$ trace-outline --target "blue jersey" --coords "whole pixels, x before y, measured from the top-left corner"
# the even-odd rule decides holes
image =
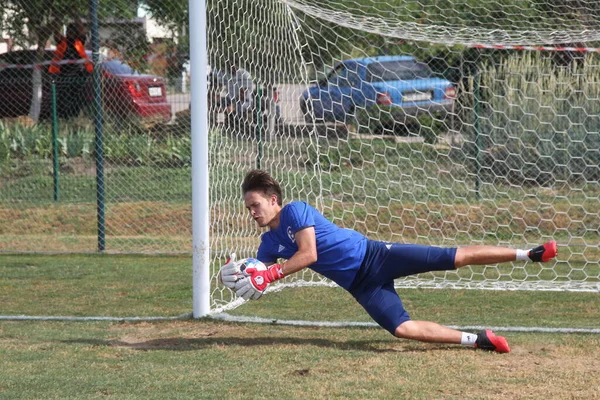
[[[361,234],[353,230],[341,228],[329,221],[324,216],[311,206],[304,202],[292,202],[283,207],[280,213],[280,222],[277,229],[268,231],[262,235],[262,241],[258,251],[257,258],[264,263],[274,263],[279,258],[289,259],[299,250],[295,240],[295,233],[305,228],[314,227],[316,238],[317,261],[308,267],[316,272],[332,280],[342,287],[348,290],[353,282],[365,256],[367,242],[367,238]]]

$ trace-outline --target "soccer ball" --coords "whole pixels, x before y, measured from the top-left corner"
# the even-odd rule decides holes
[[[263,263],[257,259],[253,258],[248,258],[238,261],[241,263],[239,267],[240,272],[240,276],[238,280],[249,275],[245,272],[247,268],[251,267],[255,268],[260,271],[261,270],[267,270],[267,268],[264,263]]]

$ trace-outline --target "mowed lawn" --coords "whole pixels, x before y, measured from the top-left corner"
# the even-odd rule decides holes
[[[396,339],[380,328],[328,328],[232,323],[203,319],[144,322],[0,321],[0,399],[222,399],[268,399],[346,398],[353,399],[404,398],[431,399],[600,398],[600,334],[503,332],[513,351],[504,355],[487,353],[460,346],[428,344]],[[191,311],[191,257],[177,257],[54,255],[0,255],[0,315],[116,316],[121,317],[178,316]],[[413,318],[433,320],[447,325],[466,325],[571,328],[600,328],[600,293],[504,292],[449,290],[401,290],[402,299]],[[302,288],[273,293],[233,310],[231,314],[278,319],[321,321],[369,321],[368,317],[345,291],[331,288]]]

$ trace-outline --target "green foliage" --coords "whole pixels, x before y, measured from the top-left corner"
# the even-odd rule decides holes
[[[12,124],[0,120],[0,156],[4,153],[4,157],[0,157],[0,162],[2,160],[6,161],[9,157],[22,158],[35,155],[48,158],[51,154],[51,132],[48,125],[37,124],[32,126],[23,125],[18,123]]]
[[[295,44],[296,39],[292,24],[281,28],[281,15],[285,15],[288,11],[285,4],[277,1],[233,0],[207,0],[207,20],[209,63],[214,69],[228,72],[232,64],[250,72],[257,82],[266,84],[289,81],[302,74],[303,70],[300,69],[301,62]]]
[[[63,141],[61,148],[64,155],[68,158],[73,158],[81,156],[87,156],[93,148],[93,140],[89,134],[83,134],[76,131],[67,133],[67,136],[62,139]]]
[[[189,135],[182,135],[169,132],[156,136],[150,131],[128,131],[118,134],[112,132],[119,132],[111,126],[105,126],[104,153],[106,159],[117,164],[150,165],[166,165],[182,167],[190,165],[191,159],[191,140]],[[39,124],[28,126],[18,123],[0,122],[0,165],[8,162],[12,159],[28,159],[33,157],[47,159],[52,159],[52,133],[50,124]],[[59,132],[58,147],[60,157],[68,159],[93,155],[95,147],[95,133],[92,127],[77,128],[67,126]]]
[[[454,0],[421,0],[417,1],[387,0],[384,6],[373,0],[356,0],[351,3],[334,0],[305,0],[304,4],[339,13],[348,13],[354,16],[362,16],[381,20],[380,27],[385,27],[387,22],[394,25],[399,23],[429,25],[433,28],[455,26],[455,27],[494,30],[531,30],[529,31],[556,29],[568,30],[595,29],[600,18],[600,3],[586,2],[585,6],[578,4],[574,5],[572,0],[560,0],[552,2],[545,0],[504,0],[499,2],[487,1],[483,4],[480,0],[463,0],[460,5]],[[476,51],[456,45],[451,47],[434,43],[406,41],[402,38],[385,36],[380,34],[369,33],[323,21],[299,12],[296,17],[302,28],[298,33],[301,43],[307,43],[302,48],[303,58],[310,62],[310,78],[315,78],[325,65],[331,65],[336,61],[357,56],[389,54],[409,54],[429,64],[434,71],[452,81],[457,82],[461,79],[461,72],[471,67],[463,62],[469,63]],[[316,28],[319,34],[314,34]]]
[[[111,47],[119,51],[119,57],[136,71],[143,72],[148,72],[148,67],[147,56],[150,52],[150,44],[144,31],[135,25],[125,25],[112,33],[109,39]]]
[[[5,31],[19,45],[25,47],[36,45],[43,48],[47,39],[51,38],[54,32],[64,24],[71,22],[76,18],[88,18],[90,1],[86,0],[0,0],[0,10],[10,10],[10,18],[0,18],[0,31]],[[117,14],[120,19],[134,18],[137,12],[138,1],[128,0],[114,0],[109,2],[101,2],[98,12],[100,20],[112,18]],[[31,32],[29,36],[23,32]]]
[[[147,134],[143,135],[133,135],[129,133],[122,134],[117,134],[107,135],[104,145],[104,150],[105,158],[110,162],[114,164],[127,165],[164,165],[181,167],[190,165],[191,161],[191,138],[184,136],[169,134],[160,138],[153,137]]]
[[[174,31],[180,31],[188,25],[189,21],[189,17],[188,2],[160,0],[144,0],[139,2],[147,10],[151,13],[153,18],[163,25],[167,26]]]
[[[337,0],[306,0],[302,2],[338,12],[350,12],[367,17],[382,17],[404,22],[435,25],[456,26],[485,29],[509,29],[506,27],[528,27],[533,30],[551,26],[575,29],[595,27],[594,22],[600,18],[600,5],[596,2],[586,1],[584,6],[570,0],[508,0],[496,1],[464,0],[459,3],[455,0],[421,0],[417,1],[395,0],[386,0],[384,5],[374,0],[354,0],[350,2],[341,2]]]
[[[484,178],[493,180],[502,179],[514,184],[548,184],[554,181],[576,181],[582,179],[593,181],[600,179],[600,136],[598,129],[600,122],[600,82],[597,55],[588,55],[580,63],[576,62],[567,67],[557,67],[551,60],[537,53],[523,53],[512,55],[499,64],[484,64],[479,79],[480,90],[473,102],[478,101],[478,120],[480,148],[485,149],[483,160]]]

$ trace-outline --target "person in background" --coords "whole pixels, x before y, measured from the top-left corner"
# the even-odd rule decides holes
[[[57,108],[59,117],[64,118],[76,117],[80,113],[83,102],[83,92],[86,85],[86,79],[93,71],[93,64],[89,59],[85,50],[86,34],[82,21],[77,17],[74,22],[70,23],[67,27],[65,36],[59,31],[55,32],[54,37],[56,48],[53,60],[53,64],[49,67],[48,72],[53,75],[57,86]]]
[[[246,133],[254,118],[253,113],[254,96],[253,87],[253,81],[249,72],[242,68],[240,68],[234,64],[231,64],[226,78],[226,87],[227,91],[225,108],[226,120],[229,126],[242,133]]]

